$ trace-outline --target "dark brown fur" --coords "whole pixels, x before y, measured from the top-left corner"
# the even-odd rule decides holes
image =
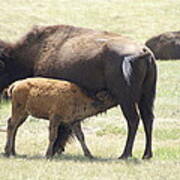
[[[139,114],[141,117],[145,126],[146,138],[146,147],[143,158],[148,158],[152,157],[151,145],[152,141],[153,108],[156,86],[156,67],[153,54],[143,45],[138,44],[129,39],[116,34],[103,31],[99,31],[83,28],[64,25],[57,26],[37,27],[33,29],[18,42],[14,44],[1,43],[0,47],[5,47],[0,50],[1,67],[6,67],[1,71],[0,82],[1,86],[0,89],[2,89],[15,80],[33,76],[41,76],[67,80],[75,83],[85,90],[90,96],[94,96],[98,92],[104,90],[110,93],[121,107],[123,113],[127,120],[128,126],[128,136],[125,148],[120,158],[127,158],[132,155],[132,149],[136,132],[139,122]],[[138,112],[137,107],[139,109],[140,115]]]
[[[154,54],[156,58],[157,59],[168,60],[175,59],[180,59],[180,31],[175,31],[177,32],[167,32],[153,37],[146,41],[146,46],[147,46],[151,49]]]

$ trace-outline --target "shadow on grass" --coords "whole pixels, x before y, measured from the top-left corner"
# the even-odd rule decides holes
[[[29,156],[27,155],[20,155],[18,154],[15,156],[6,157],[4,154],[5,153],[0,153],[0,158],[7,159],[18,159],[35,160],[44,160],[56,162],[69,161],[79,162],[96,163],[123,163],[121,162],[128,164],[141,164],[142,160],[140,159],[134,158],[130,158],[126,160],[122,159],[111,158],[95,157],[91,159],[88,158],[82,155],[74,155],[68,154],[56,155],[52,158],[48,159],[44,156],[40,155]]]

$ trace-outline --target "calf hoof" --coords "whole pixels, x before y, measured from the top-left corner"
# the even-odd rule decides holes
[[[52,159],[53,157],[53,155],[51,154],[46,154],[45,158],[46,156],[46,159]]]
[[[17,155],[13,152],[5,152],[4,155],[6,157],[14,156]]]
[[[92,154],[88,151],[89,152],[86,152],[84,153],[85,157],[90,158],[88,159],[93,159],[94,158]]]
[[[6,157],[10,157],[10,154],[5,152],[3,155]]]
[[[11,156],[15,156],[16,155],[15,150],[6,145],[5,149],[3,150],[5,151],[4,156],[8,157]]]
[[[90,154],[86,155],[85,156],[90,159],[95,159],[93,158],[95,157]]]
[[[45,157],[46,155],[47,160],[48,159],[54,158],[53,157],[55,153],[51,151],[47,151]]]

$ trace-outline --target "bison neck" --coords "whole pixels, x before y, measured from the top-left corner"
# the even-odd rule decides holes
[[[33,73],[35,64],[38,59],[39,49],[37,46],[38,44],[35,46],[36,45],[31,45],[27,46],[27,45],[22,46],[18,45],[14,46],[14,47],[10,53],[10,55],[12,58],[11,63],[10,61],[9,71],[11,76],[11,80],[12,82],[16,80],[22,79],[28,77],[32,77],[34,72]]]

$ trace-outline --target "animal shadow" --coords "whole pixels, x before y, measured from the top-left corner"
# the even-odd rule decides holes
[[[17,154],[16,156],[12,156],[9,158],[14,159],[20,159],[35,160],[39,161],[43,160],[52,161],[60,161],[58,162],[67,161],[83,162],[87,163],[91,162],[100,163],[123,163],[121,162],[128,164],[141,164],[142,160],[141,160],[137,158],[130,158],[125,160],[121,160],[116,158],[109,158],[99,157],[95,157],[91,159],[82,155],[78,155],[66,154],[56,155],[52,158],[46,158],[45,156],[37,154],[37,155],[30,156],[25,154],[20,154],[22,155]],[[1,159],[4,158],[4,159],[7,158],[4,153],[0,153],[0,157]]]

